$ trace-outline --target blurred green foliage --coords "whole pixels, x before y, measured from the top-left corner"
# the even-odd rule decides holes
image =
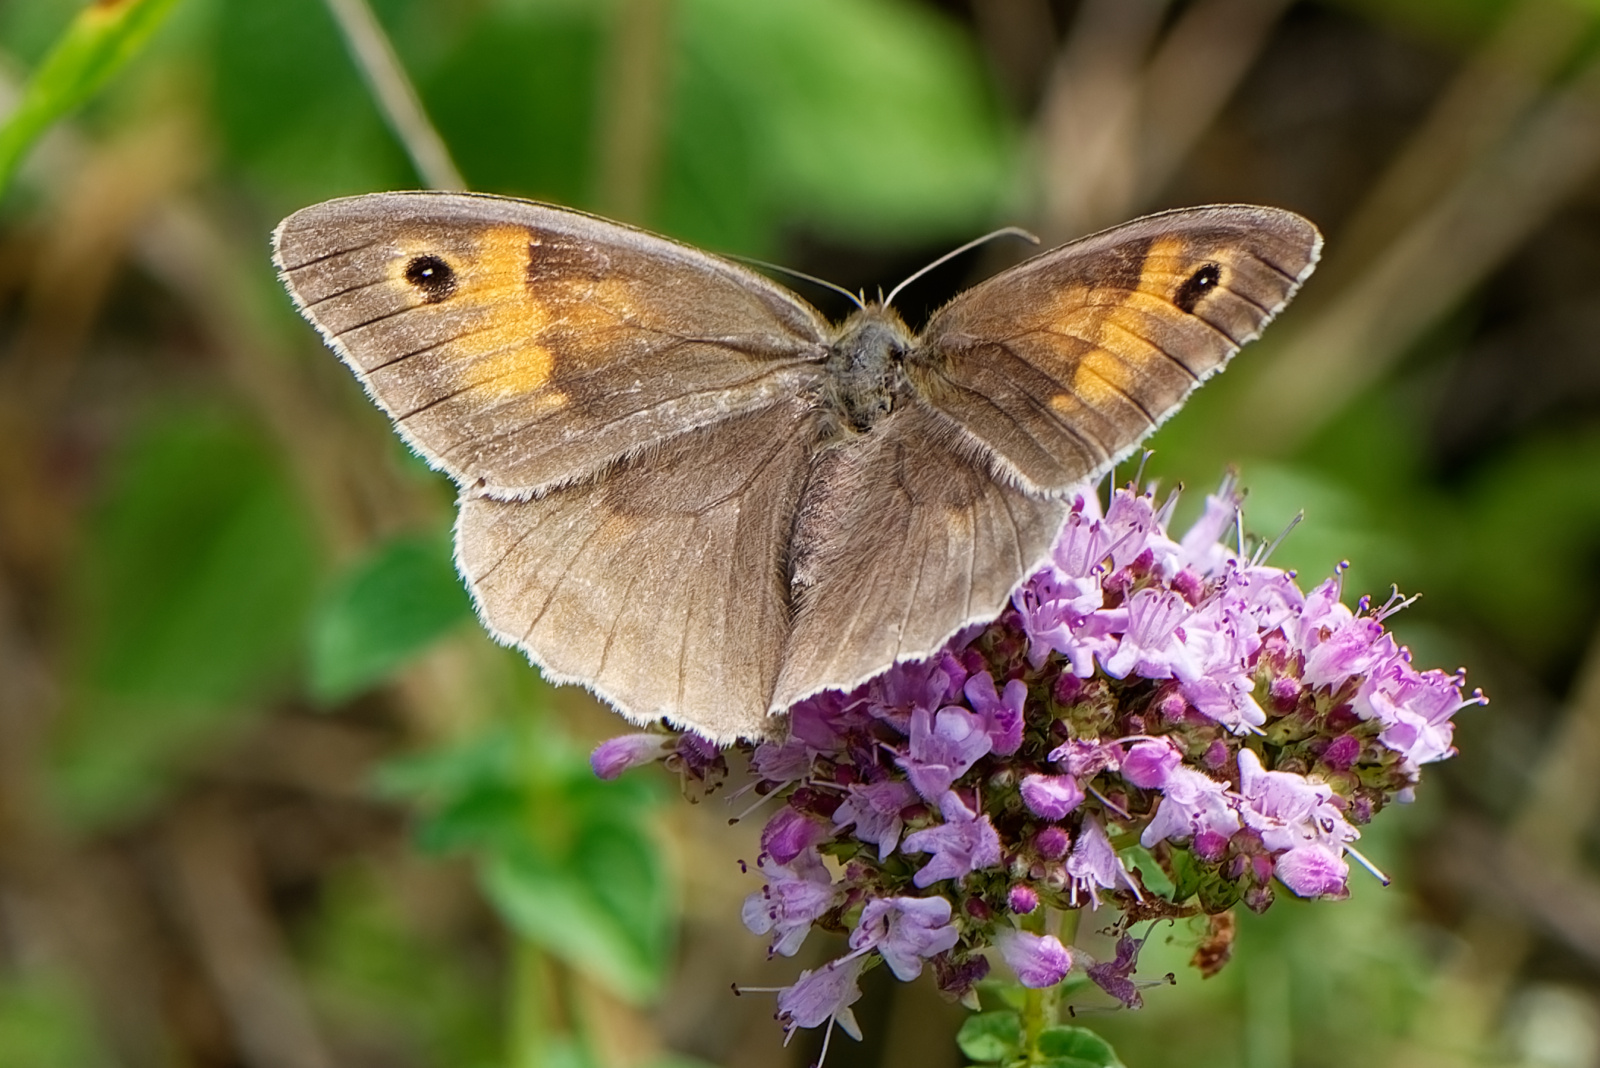
[[[1062,1026],[1047,1027],[1039,1037],[1038,1048],[1044,1059],[1040,1061],[1018,1060],[1022,1049],[1022,1025],[1017,1013],[1009,1009],[973,1014],[963,1026],[957,1040],[963,1053],[977,1063],[1003,1065],[1036,1064],[1043,1068],[1124,1068],[1107,1041],[1085,1028]]]
[[[786,226],[803,225],[853,240],[966,235],[1016,198],[1016,137],[988,87],[972,43],[923,7],[900,0],[685,0],[675,6],[659,177],[650,224],[696,244],[751,254],[771,253]],[[377,6],[439,129],[472,187],[581,206],[594,205],[602,65],[614,4],[553,2],[448,5],[393,2]],[[325,196],[417,184],[350,64],[328,13],[317,0],[282,0],[271,4],[219,4],[212,33],[215,97],[229,163],[282,212]]]
[[[351,565],[326,594],[310,621],[310,688],[319,700],[336,703],[392,675],[402,664],[472,616],[469,600],[453,567],[448,537],[402,535],[375,547],[369,555]]]
[[[601,783],[584,760],[538,717],[489,731],[456,746],[389,765],[381,781],[389,792],[422,800],[433,811],[420,830],[420,846],[431,851],[471,850],[478,858],[483,891],[517,931],[633,1001],[646,1001],[658,992],[669,964],[676,907],[674,892],[650,833],[650,811],[659,794],[642,778]]]
[[[274,692],[284,692],[299,665],[320,562],[309,518],[278,457],[249,426],[221,411],[168,409],[131,434],[104,484],[104,497],[87,525],[78,578],[75,684],[59,754],[59,802],[77,823],[130,819],[156,800],[175,765],[215,732],[252,713]]]
[[[485,1068],[499,1061],[493,977],[447,945],[428,938],[400,908],[377,874],[351,865],[341,872],[326,890],[316,920],[302,933],[306,980],[315,1005],[342,1028],[358,1036],[359,1044],[396,1063],[420,1050],[427,1063]]]
[[[114,1062],[97,1040],[93,1019],[72,984],[59,976],[35,976],[28,981],[0,983],[0,1051],[8,1068],[109,1068]]]

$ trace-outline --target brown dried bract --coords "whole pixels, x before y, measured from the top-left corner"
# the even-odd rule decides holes
[[[1236,920],[1232,910],[1208,916],[1208,931],[1197,947],[1190,961],[1191,965],[1199,971],[1204,978],[1212,978],[1232,959],[1236,928]]]

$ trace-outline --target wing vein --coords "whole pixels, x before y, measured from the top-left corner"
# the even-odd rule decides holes
[[[291,274],[334,258],[363,250],[379,243],[375,240],[366,243],[337,250],[308,259],[292,266],[286,264],[284,269]]]
[[[1301,280],[1297,274],[1292,274],[1264,256],[1249,250],[1245,248],[1244,254],[1249,256],[1283,278],[1292,285],[1298,285]]]
[[[667,397],[649,407],[594,422],[587,430],[591,435],[614,425],[645,414],[667,404],[728,392],[760,381],[789,368],[780,367],[749,378],[717,386],[712,389],[686,392]],[[470,446],[481,447],[493,444],[527,431],[542,420],[530,419],[486,438],[465,440],[441,452],[440,459],[447,459],[463,448]],[[474,388],[469,386],[437,399],[397,419],[405,419]],[[491,415],[510,401],[481,413]],[[699,428],[691,426],[685,433]]]
[[[372,281],[359,283],[324,295],[313,301],[309,301],[302,304],[303,312],[310,313],[319,306],[329,301],[348,294],[388,284],[389,278],[380,278]]]
[[[602,522],[595,525],[574,552],[568,557],[555,581],[551,584],[549,592],[544,601],[519,640],[519,644],[527,645],[530,636],[554,601],[562,586],[569,577],[573,563],[586,552],[589,545],[600,532],[606,524]]]

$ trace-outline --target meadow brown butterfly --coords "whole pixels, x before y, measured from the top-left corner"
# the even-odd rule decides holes
[[[480,194],[386,193],[329,201],[294,213],[275,231],[275,261],[295,301],[416,451],[461,487],[455,556],[485,625],[498,640],[521,647],[552,681],[583,683],[636,723],[663,718],[719,741],[767,736],[791,704],[827,688],[850,689],[896,662],[930,655],[965,625],[997,617],[1020,582],[1045,561],[1068,508],[1066,493],[1127,455],[1284,306],[1315,265],[1322,240],[1311,223],[1287,211],[1255,206],[1210,206],[1151,215],[1043,253],[958,295],[913,336],[892,309],[872,303],[834,326],[797,295],[744,267],[635,228],[542,204]]]

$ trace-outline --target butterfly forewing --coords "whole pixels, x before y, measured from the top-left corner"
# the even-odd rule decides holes
[[[499,496],[525,496],[537,489],[593,474],[615,459],[719,419],[789,401],[818,376],[827,326],[808,305],[752,272],[682,245],[600,219],[527,202],[468,195],[393,193],[331,201],[302,210],[284,221],[276,235],[277,264],[297,302],[420,452],[463,484]]]
[[[932,318],[907,365],[929,401],[997,454],[1025,487],[1054,493],[1104,472],[1178,408],[1195,386],[1215,372],[1283,306],[1313,267],[1321,247],[1316,229],[1297,215],[1269,208],[1227,206],[1176,211],[1150,216],[1057,249],[995,276],[960,295]]]

